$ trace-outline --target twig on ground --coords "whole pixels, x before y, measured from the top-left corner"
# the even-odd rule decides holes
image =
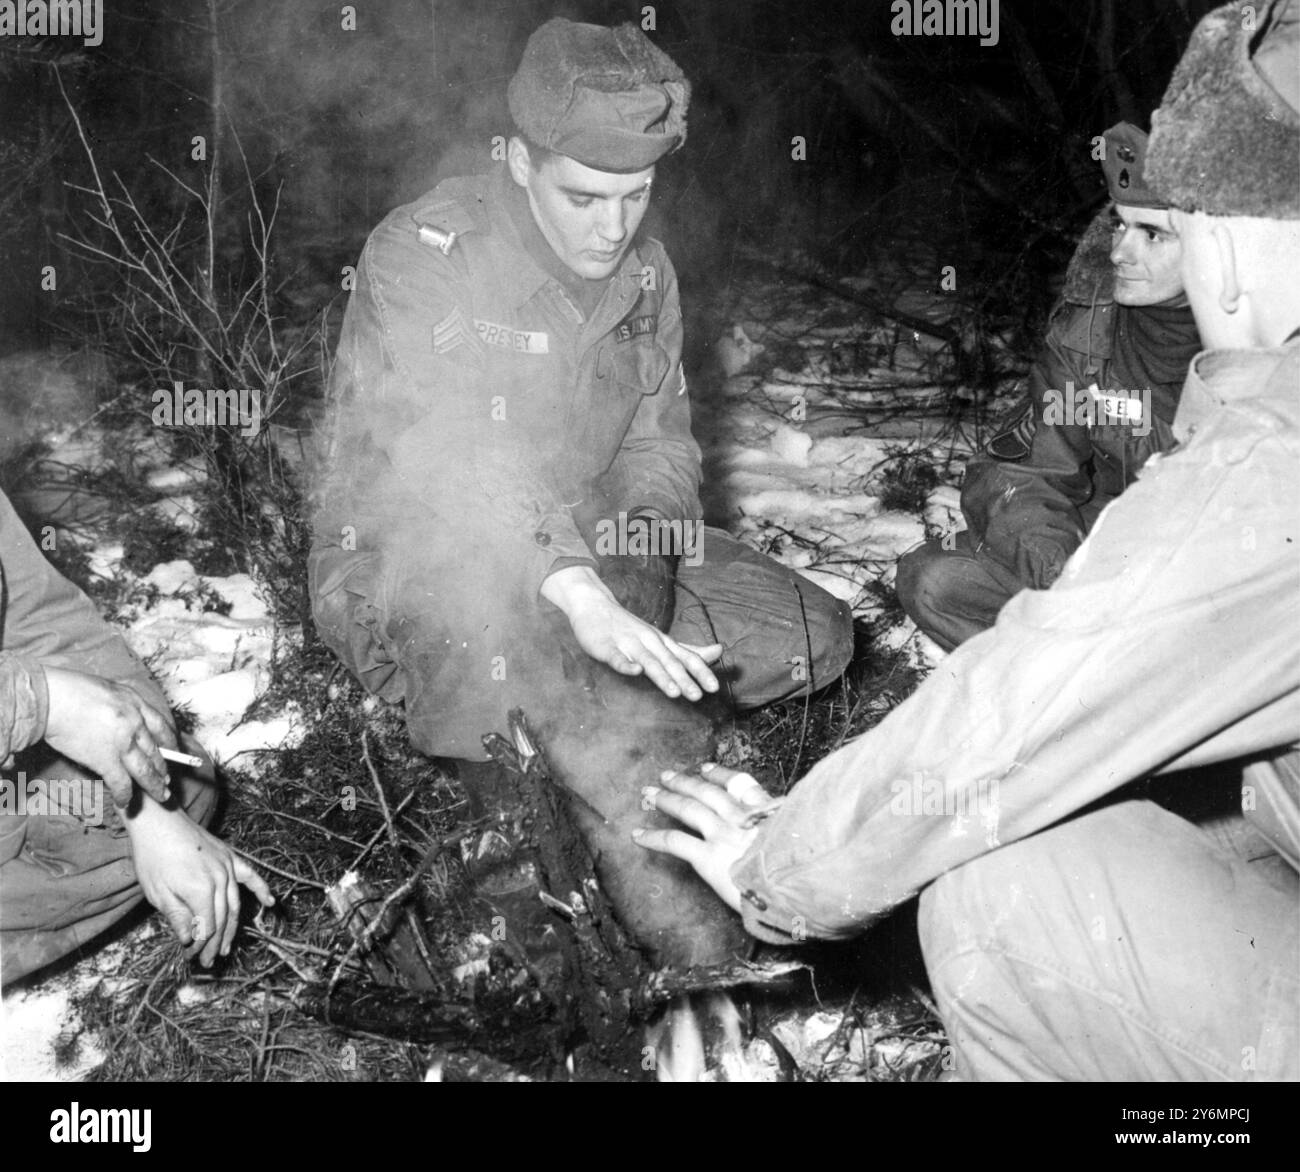
[[[400,853],[400,841],[377,770],[372,761],[369,749],[368,736],[368,730],[362,729],[362,740],[363,760],[368,770],[377,795],[380,808],[386,825],[390,843],[394,851]]]
[[[356,937],[331,977],[327,993],[332,992],[341,978],[345,966],[361,953],[369,951],[381,933],[387,930],[386,922],[389,911],[409,896],[422,876],[434,863],[446,847],[462,839],[465,833],[462,828],[444,836],[432,844],[408,877],[385,898],[363,931]]]
[[[232,846],[233,851],[256,868],[268,870],[297,884],[311,887],[324,891],[328,889],[328,885],[279,868],[266,862],[264,858],[252,856]]]

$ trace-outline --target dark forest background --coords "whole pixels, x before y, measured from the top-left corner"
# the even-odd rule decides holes
[[[236,297],[257,257],[248,223],[253,200],[278,209],[267,264],[274,314],[303,319],[339,302],[340,274],[384,212],[452,174],[489,169],[492,136],[510,132],[503,91],[530,31],[552,14],[597,22],[642,21],[646,5],[625,0],[366,0],[356,4],[356,32],[341,28],[341,4],[319,0],[106,0],[104,43],[93,49],[70,37],[0,39],[0,311],[7,331],[0,352],[115,328],[103,305],[121,276],[109,266],[79,265],[66,237],[93,235],[94,201],[70,185],[88,185],[91,171],[68,106],[76,109],[107,188],[115,174],[167,242],[213,299]],[[677,0],[653,5],[655,37],[695,83],[688,147],[665,165],[650,230],[665,239],[682,275],[688,302],[714,300],[745,251],[778,259],[796,254],[840,275],[863,271],[877,255],[922,239],[986,298],[1038,301],[1103,190],[1089,140],[1120,117],[1145,124],[1206,0],[1001,0],[999,44],[981,48],[976,37],[893,37],[890,0]],[[196,192],[213,196],[210,224],[192,199]],[[791,160],[791,139],[807,139],[807,161]],[[57,266],[57,289],[41,290],[45,265]],[[207,160],[191,158],[195,135],[205,136]]]

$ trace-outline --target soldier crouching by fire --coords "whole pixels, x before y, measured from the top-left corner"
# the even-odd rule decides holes
[[[310,584],[318,631],[366,689],[403,705],[413,745],[429,755],[455,760],[472,804],[491,807],[500,778],[481,748],[484,733],[505,729],[510,709],[557,711],[565,690],[585,687],[583,670],[557,670],[572,650],[625,676],[644,676],[669,698],[697,702],[716,692],[738,710],[802,696],[837,679],[852,655],[852,617],[847,605],[699,519],[701,467],[681,361],[683,326],[675,271],[660,242],[638,235],[660,160],[685,142],[689,84],[677,66],[632,24],[612,29],[555,19],[533,33],[507,94],[517,132],[509,139],[506,169],[452,180],[387,216],[366,243],[338,347],[324,458],[316,475]]]

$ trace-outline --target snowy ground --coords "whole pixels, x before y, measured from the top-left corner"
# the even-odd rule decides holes
[[[958,524],[956,480],[971,444],[944,419],[944,395],[933,386],[942,344],[915,331],[861,325],[862,314],[820,298],[796,300],[776,286],[752,292],[714,349],[718,372],[695,389],[696,411],[705,451],[707,498],[735,533],[849,602],[861,618],[874,617],[879,603],[865,587],[874,580],[892,582],[894,560],[923,537]],[[244,770],[252,751],[289,745],[302,735],[302,715],[291,704],[271,718],[246,722],[243,714],[267,687],[275,639],[293,639],[294,633],[276,632],[255,583],[245,576],[202,578],[186,560],[160,564],[141,580],[143,603],[122,617],[128,642],[148,661],[173,702],[193,713],[198,738],[222,765]],[[85,1075],[100,1058],[86,1038],[71,1063],[60,1067],[55,1050],[67,1030],[71,992],[112,978],[116,953],[112,948],[89,958],[57,978],[5,997],[0,1025],[0,1072],[7,1079],[75,1079]],[[129,455],[130,471],[164,496],[154,507],[184,527],[191,525],[201,470],[176,463],[164,437],[142,433]],[[884,509],[881,497],[886,468],[904,452],[927,452],[950,480],[931,491],[923,522],[917,515]],[[111,454],[93,425],[54,439],[53,459],[71,467],[94,467],[121,457],[121,436],[115,432]],[[805,1034],[782,1039],[793,1054],[823,1042],[836,1025],[818,1016],[800,1024]],[[938,651],[904,622],[888,640],[931,662]],[[90,554],[97,573],[121,572],[122,546],[98,545]],[[907,311],[941,323],[947,308],[924,291],[911,297]],[[211,609],[214,598],[230,606],[225,615]],[[847,1054],[862,1040],[844,1039]],[[152,920],[137,931],[156,931]]]

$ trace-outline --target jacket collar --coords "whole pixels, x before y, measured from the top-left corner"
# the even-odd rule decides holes
[[[1108,203],[1092,220],[1079,241],[1068,267],[1062,291],[1062,298],[1073,305],[1096,306],[1113,304],[1114,270],[1109,258],[1112,250],[1112,204]]]
[[[1188,438],[1202,420],[1219,408],[1253,398],[1271,397],[1280,392],[1294,398],[1300,387],[1285,386],[1273,377],[1282,361],[1300,353],[1300,336],[1293,335],[1282,347],[1255,349],[1213,349],[1200,352],[1191,362],[1173,426],[1175,436],[1181,442]]]

